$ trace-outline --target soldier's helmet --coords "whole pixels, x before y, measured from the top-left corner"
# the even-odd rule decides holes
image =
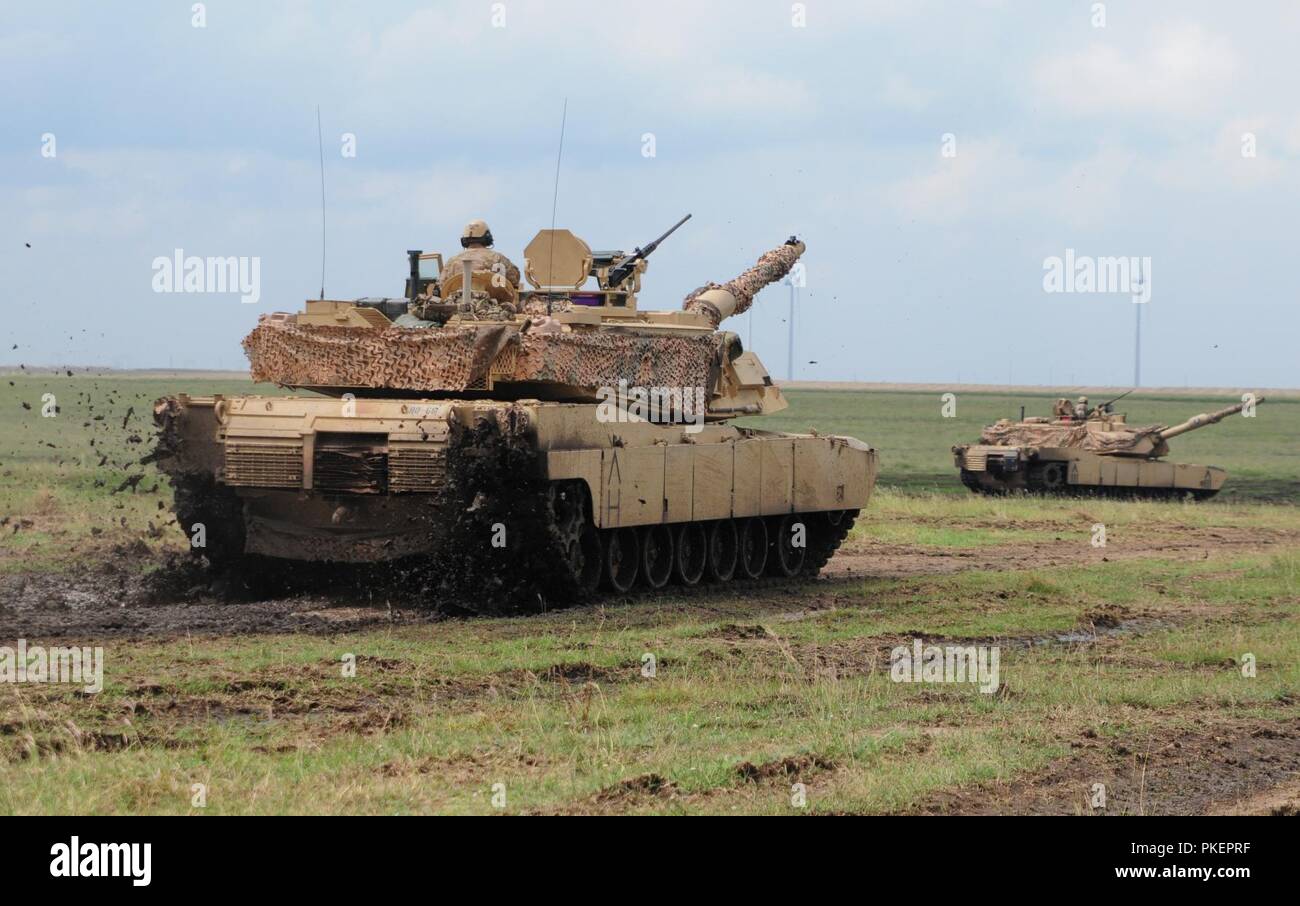
[[[1086,405],[1089,399],[1085,396],[1080,396],[1077,401],[1078,403]]]
[[[486,222],[480,219],[476,219],[469,222],[464,229],[460,240],[462,247],[468,247],[474,245],[492,246],[494,241],[491,231]]]

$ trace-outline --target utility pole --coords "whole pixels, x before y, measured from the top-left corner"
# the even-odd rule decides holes
[[[1136,310],[1135,319],[1134,377],[1132,386],[1137,387],[1141,385],[1141,340],[1142,310],[1145,303],[1134,300]],[[1144,281],[1144,275],[1140,272],[1140,263],[1137,281],[1137,294],[1139,298],[1143,295]]]
[[[794,339],[795,307],[797,290],[792,274],[787,279],[790,287],[789,320],[787,381],[794,381]]]
[[[1138,387],[1141,383],[1141,326],[1142,320],[1141,316],[1143,305],[1140,303],[1135,304],[1136,312],[1135,335],[1134,370],[1133,386]]]

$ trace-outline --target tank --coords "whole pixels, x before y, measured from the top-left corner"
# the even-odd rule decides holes
[[[1052,417],[1022,417],[1017,421],[1003,419],[983,430],[979,443],[952,447],[962,483],[976,493],[997,494],[1019,491],[1056,495],[1086,494],[1152,498],[1189,497],[1203,501],[1220,492],[1228,474],[1220,467],[1167,461],[1170,439],[1218,422],[1265,398],[1251,394],[1249,400],[1169,426],[1157,424],[1138,426],[1128,424],[1125,415],[1113,412],[1114,400],[1089,408],[1084,397],[1077,404],[1063,398],[1056,400]]]
[[[734,424],[738,417],[769,415],[788,405],[761,362],[723,323],[748,309],[759,289],[786,276],[806,247],[793,236],[731,281],[701,285],[676,310],[646,311],[637,304],[649,255],[668,234],[635,251],[595,251],[569,230],[541,230],[524,251],[527,286],[514,285],[499,262],[482,269],[419,250],[410,250],[404,297],[308,301],[300,312],[263,315],[243,343],[253,378],[295,390],[290,396],[171,396],[156,402],[158,443],[152,457],[172,481],[176,517],[195,551],[218,570],[274,569],[277,563],[383,563],[410,566],[412,596],[451,596],[473,609],[495,612],[544,608],[604,591],[815,575],[833,554],[873,492],[878,460],[872,447],[851,437],[773,432]]]

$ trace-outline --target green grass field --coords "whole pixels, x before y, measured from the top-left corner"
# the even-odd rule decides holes
[[[958,419],[940,419],[937,393],[791,391],[791,409],[763,426],[854,434],[882,451],[881,488],[823,581],[640,597],[510,619],[409,620],[370,603],[309,596],[283,605],[304,615],[301,631],[63,636],[105,649],[105,689],[90,696],[68,686],[0,683],[0,813],[492,813],[496,812],[811,813],[992,810],[1087,813],[1094,783],[1106,785],[1110,813],[1204,812],[1293,784],[1300,761],[1300,507],[1295,507],[1300,404],[1267,402],[1255,422],[1230,421],[1178,440],[1177,456],[1226,466],[1232,493],[1205,504],[977,497],[956,483],[947,449],[999,415],[1041,411],[1050,398],[958,393]],[[181,541],[157,507],[167,490],[151,476],[117,492],[146,447],[150,403],[165,391],[242,392],[246,383],[50,376],[5,377],[0,385],[0,590],[22,605],[32,575],[94,583],[96,562],[127,536],[160,551]],[[890,679],[890,652],[919,638],[928,644],[998,647],[999,688],[987,695],[970,683],[908,684]],[[1131,420],[1174,422],[1230,399],[1126,399]],[[7,636],[25,637],[22,612],[0,609]],[[40,418],[43,392],[57,393],[60,415]],[[1094,524],[1107,525],[1107,548],[1090,545]]]
[[[62,569],[78,561],[87,546],[128,533],[156,546],[170,536],[155,537],[165,519],[159,503],[170,504],[170,491],[159,472],[138,462],[153,445],[152,405],[158,397],[182,391],[198,395],[218,393],[281,393],[276,387],[239,380],[215,380],[178,375],[174,378],[137,377],[129,374],[103,377],[43,369],[38,373],[0,374],[0,519],[8,519],[0,529],[0,572],[33,568]],[[143,476],[137,484],[122,487],[136,476]]]

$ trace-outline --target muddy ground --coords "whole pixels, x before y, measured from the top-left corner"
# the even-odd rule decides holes
[[[161,641],[176,637],[293,633],[333,635],[346,631],[460,619],[490,619],[412,605],[400,585],[375,580],[375,575],[323,570],[287,593],[264,596],[235,591],[184,555],[152,553],[144,546],[121,546],[63,574],[15,573],[0,577],[0,638],[91,642],[110,638]],[[1300,814],[1300,722],[1178,714],[1178,729],[1154,734],[1141,745],[1101,738],[1087,731],[1068,741],[1070,755],[1008,783],[949,789],[927,796],[908,811],[924,814]],[[738,645],[778,645],[805,673],[846,675],[883,661],[896,638],[882,636],[808,650],[787,647],[766,628],[840,606],[861,606],[863,579],[948,576],[969,571],[1009,571],[1084,565],[1139,558],[1197,560],[1294,547],[1300,533],[1278,529],[1161,527],[1102,550],[1080,544],[1077,537],[960,549],[858,541],[849,543],[813,583],[772,581],[718,588],[673,589],[671,599],[642,595],[628,620],[662,621],[666,614],[735,614],[740,604],[751,624],[724,624],[718,633]],[[707,798],[711,793],[685,793],[657,774],[630,778],[572,807],[583,812],[619,812]],[[830,759],[739,765],[743,786],[761,790],[833,775],[839,767]],[[1035,644],[1119,644],[1118,635],[1146,630],[1142,615],[1120,609],[1099,614],[1076,634],[1030,641]],[[501,676],[502,687],[446,691],[460,695],[501,694],[512,683],[561,682],[584,688],[621,679],[574,669],[560,676]],[[371,732],[390,725],[401,701],[380,699],[349,718],[329,731]],[[257,689],[233,689],[227,708],[260,708]],[[1103,783],[1114,808],[1094,810],[1081,792]],[[566,611],[540,618],[563,620]]]
[[[284,582],[286,593],[265,595],[230,589],[224,581],[210,576],[200,563],[178,554],[157,555],[144,546],[122,545],[87,563],[61,574],[19,572],[0,576],[0,637],[82,639],[295,632],[336,632],[382,625],[420,623],[464,616],[453,608],[430,610],[411,600],[402,577],[339,569],[299,570]],[[905,578],[949,575],[969,571],[1000,571],[1086,565],[1110,561],[1157,557],[1174,560],[1200,560],[1237,551],[1255,553],[1300,540],[1298,533],[1270,528],[1153,529],[1118,546],[1091,548],[1072,537],[966,549],[858,542],[845,545],[813,583],[771,580],[720,588],[670,589],[674,599],[706,612],[712,603],[745,599],[757,614],[788,611],[796,598],[799,610],[833,608],[839,596],[856,595],[862,578]],[[552,602],[547,610],[564,609],[564,602]]]
[[[1090,730],[1071,742],[1074,754],[1051,765],[1046,771],[1005,784],[980,786],[934,794],[915,810],[925,814],[1086,814],[1184,815],[1225,814],[1300,815],[1300,722],[1192,718],[1195,728],[1151,736],[1140,749],[1117,741],[1103,740]],[[1094,809],[1088,798],[1096,783],[1104,785],[1108,807]]]

